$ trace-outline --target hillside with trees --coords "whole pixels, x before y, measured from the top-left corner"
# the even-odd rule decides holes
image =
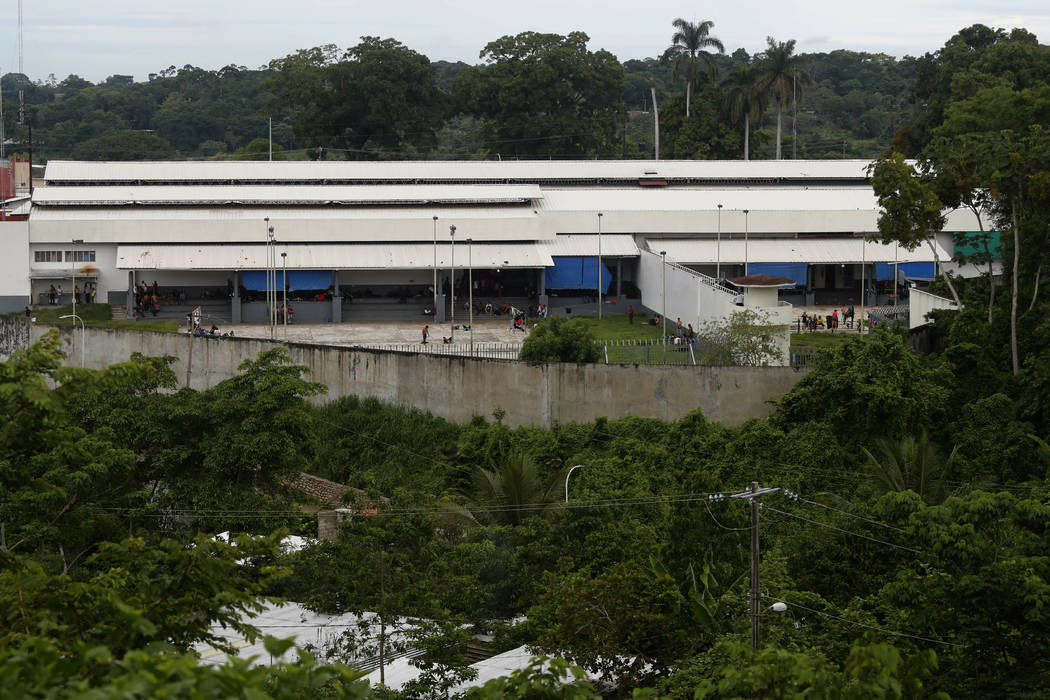
[[[841,50],[814,54],[797,54],[793,40],[769,37],[769,49],[753,56],[743,49],[711,50],[719,27],[680,19],[668,24],[668,46],[653,46],[653,58],[621,59],[593,46],[583,31],[565,35],[525,33],[497,38],[480,50],[477,64],[436,62],[391,38],[366,37],[346,50],[333,45],[304,49],[255,69],[232,65],[211,72],[191,65],[169,67],[138,82],[117,74],[96,85],[75,75],[34,81],[23,76],[27,120],[32,124],[34,159],[133,159],[266,158],[269,130],[282,158],[309,159],[498,158],[652,158],[653,152],[651,81],[661,116],[661,158],[743,158],[746,120],[750,158],[774,158],[777,152],[776,129],[779,106],[783,154],[807,158],[876,157],[887,150],[896,131],[909,123],[933,87],[932,78],[916,79],[920,64],[925,75],[937,60],[931,54],[919,59]],[[2,79],[8,151],[28,152],[29,128],[17,122],[18,75],[7,73]],[[740,107],[741,76],[749,76],[752,97],[746,119]],[[774,59],[783,62],[776,87],[767,68]]]

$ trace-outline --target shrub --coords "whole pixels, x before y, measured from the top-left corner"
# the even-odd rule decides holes
[[[596,362],[600,356],[600,348],[592,332],[581,319],[566,320],[560,317],[554,316],[539,321],[533,326],[529,335],[524,341],[520,355],[521,359],[532,362]]]

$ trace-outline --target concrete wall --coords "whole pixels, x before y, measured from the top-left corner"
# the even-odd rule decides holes
[[[0,313],[17,310],[21,311],[30,301],[29,260],[29,230],[27,221],[5,221],[0,223],[0,297]]]
[[[791,389],[803,374],[788,367],[765,368],[572,364],[535,365],[526,363],[401,353],[308,344],[287,343],[294,362],[310,367],[312,379],[329,386],[328,399],[351,395],[376,398],[387,403],[420,409],[456,422],[468,422],[474,414],[488,416],[497,408],[505,410],[507,424],[550,426],[556,423],[587,422],[602,416],[618,418],[630,415],[674,420],[700,407],[707,418],[733,425],[768,414],[771,402]],[[244,338],[210,339],[177,334],[95,328],[86,329],[85,366],[98,369],[126,359],[135,351],[151,357],[168,354],[179,358],[173,366],[181,385],[202,390],[236,374],[241,361],[282,343]],[[0,317],[0,355],[29,340],[18,327],[26,327],[24,318]],[[81,330],[62,327],[60,333],[71,364],[79,360]],[[51,326],[31,325],[32,341],[39,339]]]
[[[956,305],[953,300],[945,298],[916,289],[909,289],[909,328],[914,329],[930,322],[925,317],[930,312],[937,309],[955,309]]]
[[[681,317],[683,324],[692,324],[696,330],[705,322],[722,319],[733,311],[732,301],[734,294],[708,283],[698,274],[669,260],[664,264],[659,254],[642,250],[640,254],[637,284],[640,290],[643,305],[659,313],[663,307],[663,289],[666,275],[666,315],[670,323]]]

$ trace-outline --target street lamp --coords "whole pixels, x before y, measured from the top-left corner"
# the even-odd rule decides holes
[[[58,318],[63,319],[72,318],[78,321],[80,321],[82,329],[82,335],[80,351],[80,364],[81,368],[84,368],[84,347],[86,340],[85,328],[83,319],[79,316],[75,314],[69,314],[67,315],[63,315]],[[74,324],[74,332],[75,330],[75,322]]]
[[[466,241],[468,245],[468,292],[469,322],[469,335],[470,353],[473,357],[473,301],[472,292],[473,288],[472,283],[472,239],[468,238]]]
[[[287,298],[288,285],[287,276],[287,266],[286,262],[287,252],[283,251],[281,254],[282,262],[283,311],[283,323],[284,339],[287,340],[288,309]]]
[[[437,226],[438,216],[434,214],[433,219],[433,311],[436,318],[438,301],[437,262]]]
[[[568,503],[568,490],[569,478],[574,470],[584,467],[586,465],[578,464],[571,467],[566,476],[565,485],[565,502]]]
[[[72,264],[71,268],[72,284],[72,288],[70,291],[73,301],[72,306],[72,315],[76,316],[76,306],[77,300],[75,276],[76,268],[76,250],[71,250],[70,255]],[[83,239],[72,239],[72,243],[75,245],[83,243]]]
[[[743,211],[745,218],[745,276],[749,275],[748,252],[748,243],[749,235],[748,218],[749,210],[745,208]]]
[[[666,272],[666,251],[660,251],[661,259],[662,283],[662,337],[664,360],[666,360]]]
[[[603,213],[599,211],[597,214],[598,228],[597,240],[598,252],[598,256],[597,260],[598,264],[597,278],[598,296],[598,319],[602,320],[602,295],[603,291],[602,282],[601,229],[601,224]]]
[[[720,245],[721,223],[721,213],[723,206],[720,202],[717,206],[718,214],[716,250],[716,279],[720,281]]]
[[[454,332],[455,326],[454,321],[455,299],[455,277],[454,254],[454,237],[456,229],[456,225],[450,225],[451,249],[450,267],[451,271],[451,285],[450,283],[451,297],[450,334],[450,342],[454,340]]]

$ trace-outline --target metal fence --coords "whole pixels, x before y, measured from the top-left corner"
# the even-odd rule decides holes
[[[703,355],[702,350],[697,344],[674,344],[671,340],[664,342],[657,340],[611,340],[603,342],[603,353],[601,361],[607,364],[651,364],[694,365],[698,364],[697,358]]]
[[[517,360],[520,354],[521,345],[517,343],[474,343],[472,348],[469,342],[458,340],[454,343],[443,343],[439,338],[436,342],[432,340],[426,344],[365,344],[354,346],[367,349],[406,353],[480,358],[484,359]]]
[[[800,348],[792,347],[790,350],[790,365],[796,368],[812,366],[816,351],[812,348]]]

